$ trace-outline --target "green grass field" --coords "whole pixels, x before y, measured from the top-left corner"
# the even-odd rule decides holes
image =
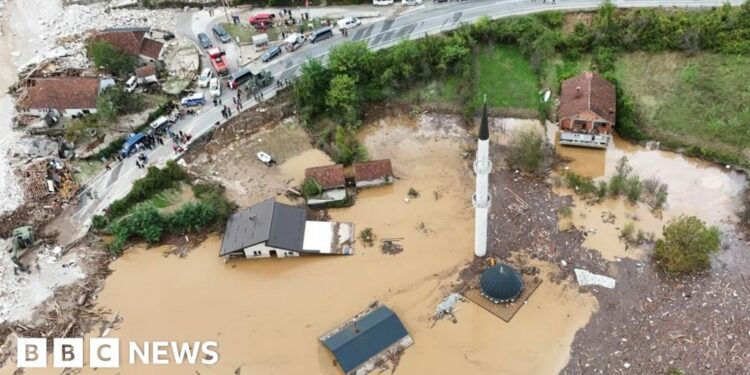
[[[477,81],[474,96],[471,100],[476,106],[480,106],[486,93],[488,106],[497,109],[503,109],[538,110],[540,101],[538,77],[531,68],[528,61],[515,46],[499,45],[491,48],[485,48],[478,52],[476,56]],[[414,101],[418,98],[423,103],[442,103],[457,104],[462,100],[459,93],[460,77],[456,76],[449,76],[441,80],[435,80],[427,84],[419,84],[400,95],[399,100]]]
[[[528,109],[539,109],[539,79],[532,69],[528,61],[516,46],[498,45],[492,48],[485,48],[478,52],[477,61],[478,74],[477,79],[477,95],[475,100],[481,103],[483,95],[487,95],[488,106],[495,108]]]
[[[617,61],[616,73],[624,91],[633,98],[638,112],[642,117],[641,125],[652,137],[681,144],[707,148],[731,153],[746,160],[750,157],[750,84],[750,57],[709,54],[701,54],[691,57],[676,53],[647,54],[636,53],[621,56]]]

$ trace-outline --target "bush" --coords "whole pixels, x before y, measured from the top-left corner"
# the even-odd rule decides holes
[[[620,237],[626,241],[627,242],[633,242],[637,239],[635,237],[636,231],[635,224],[632,222],[627,222],[621,230],[620,235]]]
[[[138,203],[142,202],[150,198],[155,194],[172,187],[179,181],[187,179],[188,175],[182,168],[173,161],[168,161],[165,167],[162,170],[154,166],[149,167],[148,171],[146,176],[136,181],[131,190],[124,198],[112,202],[108,208],[106,216],[111,220],[124,214]]]
[[[100,230],[106,228],[109,223],[109,221],[107,217],[102,215],[94,215],[92,218],[92,225],[95,229]]]
[[[373,230],[369,227],[364,229],[359,233],[359,236],[360,240],[364,242],[367,247],[372,247],[374,243],[375,236]]]
[[[598,189],[591,178],[582,176],[577,174],[573,172],[569,172],[565,174],[565,185],[570,188],[574,189],[578,194],[585,198],[589,198],[596,194]]]
[[[507,156],[508,163],[514,167],[519,167],[524,170],[530,172],[536,171],[543,158],[543,153],[542,149],[543,139],[539,132],[532,129],[518,130],[513,132],[509,146]]]
[[[192,231],[196,231],[209,226],[217,221],[219,215],[216,208],[203,200],[197,203],[186,203],[166,219],[170,233],[175,234],[183,234]]]
[[[625,185],[625,194],[627,198],[631,203],[637,203],[641,196],[642,187],[639,176],[634,175],[627,178]]]
[[[314,178],[310,177],[310,178],[305,179],[301,187],[302,193],[306,198],[314,197],[322,193],[323,189],[319,182]]]
[[[597,186],[597,190],[596,194],[598,199],[601,200],[605,198],[607,194],[608,190],[608,185],[606,181],[599,181]]]
[[[333,151],[334,159],[337,163],[341,163],[345,165],[349,165],[355,162],[367,161],[367,152],[363,145],[359,143],[353,130],[346,126],[339,125],[336,128],[334,135]]]
[[[565,206],[558,209],[558,215],[560,215],[562,217],[571,217],[573,212],[572,213],[572,208],[569,206]]]
[[[656,242],[654,253],[654,258],[667,272],[681,274],[690,273],[710,268],[710,255],[718,251],[720,247],[720,231],[715,227],[707,227],[703,221],[693,216],[680,216],[679,218],[671,221],[664,229],[663,234],[664,238]]]

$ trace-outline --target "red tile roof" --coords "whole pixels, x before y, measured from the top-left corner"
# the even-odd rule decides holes
[[[149,38],[144,38],[141,47],[140,51],[140,55],[146,56],[153,59],[158,59],[163,47],[163,43]]]
[[[320,183],[323,189],[330,189],[345,186],[345,178],[343,166],[340,164],[335,165],[310,168],[305,170],[305,178],[314,178],[319,183]]]
[[[387,176],[393,176],[392,168],[390,159],[383,159],[360,163],[355,163],[353,166],[355,181],[365,181],[377,179]]]
[[[614,85],[596,73],[590,72],[585,72],[563,82],[560,97],[560,105],[558,109],[558,119],[562,119],[568,117],[577,115],[586,110],[590,110],[600,117],[605,119],[613,124],[615,123],[616,93]]]
[[[55,77],[53,78],[41,78],[30,80],[26,98],[22,102],[21,106],[31,109],[43,109],[52,108],[60,110],[71,109],[88,109],[95,108],[99,93],[100,83],[100,79],[95,77]]]
[[[141,47],[145,34],[145,30],[139,30],[133,31],[128,30],[124,31],[103,31],[94,36],[94,40],[105,41],[113,45],[118,50],[124,53],[136,56],[140,56]]]
[[[156,75],[156,66],[151,64],[145,66],[137,68],[135,71],[135,75],[140,78],[144,78],[152,75]]]
[[[157,60],[163,47],[163,43],[152,39],[146,38],[146,29],[128,29],[118,30],[107,30],[100,32],[94,36],[94,40],[105,41],[113,45],[118,50],[129,55],[138,56],[143,55]]]

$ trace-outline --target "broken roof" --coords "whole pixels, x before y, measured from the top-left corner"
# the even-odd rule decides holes
[[[382,159],[361,163],[355,163],[353,166],[355,181],[365,181],[377,179],[387,176],[391,176],[393,175],[391,163],[390,159]]]
[[[265,242],[267,246],[293,251],[301,251],[304,236],[306,213],[304,209],[276,202],[274,198],[270,198],[249,208],[233,214],[228,220],[220,250],[220,257],[236,251]]]
[[[118,29],[106,29],[98,33],[94,37],[95,40],[105,41],[111,44],[118,50],[124,53],[136,56],[143,55],[157,60],[163,47],[163,43],[144,37],[149,30],[148,28],[120,28]]]
[[[323,189],[331,189],[345,186],[345,178],[343,166],[340,164],[335,165],[309,168],[305,169],[305,179],[313,178],[320,184]]]
[[[31,109],[41,109],[52,108],[60,110],[73,109],[88,109],[95,108],[100,89],[100,79],[95,77],[53,77],[51,78],[38,78],[29,80],[29,85],[26,98],[21,102],[23,107]]]
[[[145,66],[137,68],[135,71],[135,75],[140,78],[150,77],[148,76],[156,75],[156,66],[151,64]]]
[[[563,81],[560,98],[560,105],[558,109],[558,119],[577,115],[586,110],[590,110],[600,117],[605,119],[613,124],[615,123],[616,93],[614,85],[596,73],[590,72],[584,72],[576,76]]]
[[[346,325],[337,332],[323,340],[323,343],[334,355],[345,374],[355,369],[408,335],[407,331],[395,313],[386,306],[381,305],[376,309]]]

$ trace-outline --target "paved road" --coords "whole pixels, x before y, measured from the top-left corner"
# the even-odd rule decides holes
[[[273,62],[261,67],[271,71],[277,79],[283,80],[297,75],[301,65],[310,58],[318,58],[325,61],[328,50],[333,46],[346,40],[366,41],[371,49],[387,48],[405,39],[415,39],[457,28],[462,24],[473,22],[485,15],[494,19],[553,10],[572,10],[593,9],[599,6],[602,1],[582,0],[559,0],[555,3],[528,0],[514,1],[471,0],[464,2],[423,5],[395,16],[351,30],[348,37],[337,36],[317,44],[307,44],[294,53],[285,53]],[[145,170],[136,168],[134,157],[96,177],[90,185],[93,198],[84,197],[73,216],[82,235],[87,230],[92,215],[100,212],[113,201],[126,195],[135,180],[145,175]],[[173,130],[191,133],[194,140],[209,131],[218,123],[225,123],[219,109],[209,104],[196,115],[186,118],[173,126]],[[723,1],[684,0],[678,1],[637,0],[615,0],[614,4],[619,7],[705,7],[722,6]],[[149,159],[151,164],[161,165],[178,156],[173,151],[172,144],[169,140],[165,145],[150,152]],[[231,98],[236,95],[236,91],[225,91],[222,97],[223,103],[232,103]],[[251,99],[243,98],[243,110],[252,109],[257,103]],[[271,98],[275,93],[275,84],[264,91],[264,99]],[[205,22],[202,26],[191,26],[192,38],[199,29],[206,28]],[[729,0],[734,5],[740,5],[743,0]]]

